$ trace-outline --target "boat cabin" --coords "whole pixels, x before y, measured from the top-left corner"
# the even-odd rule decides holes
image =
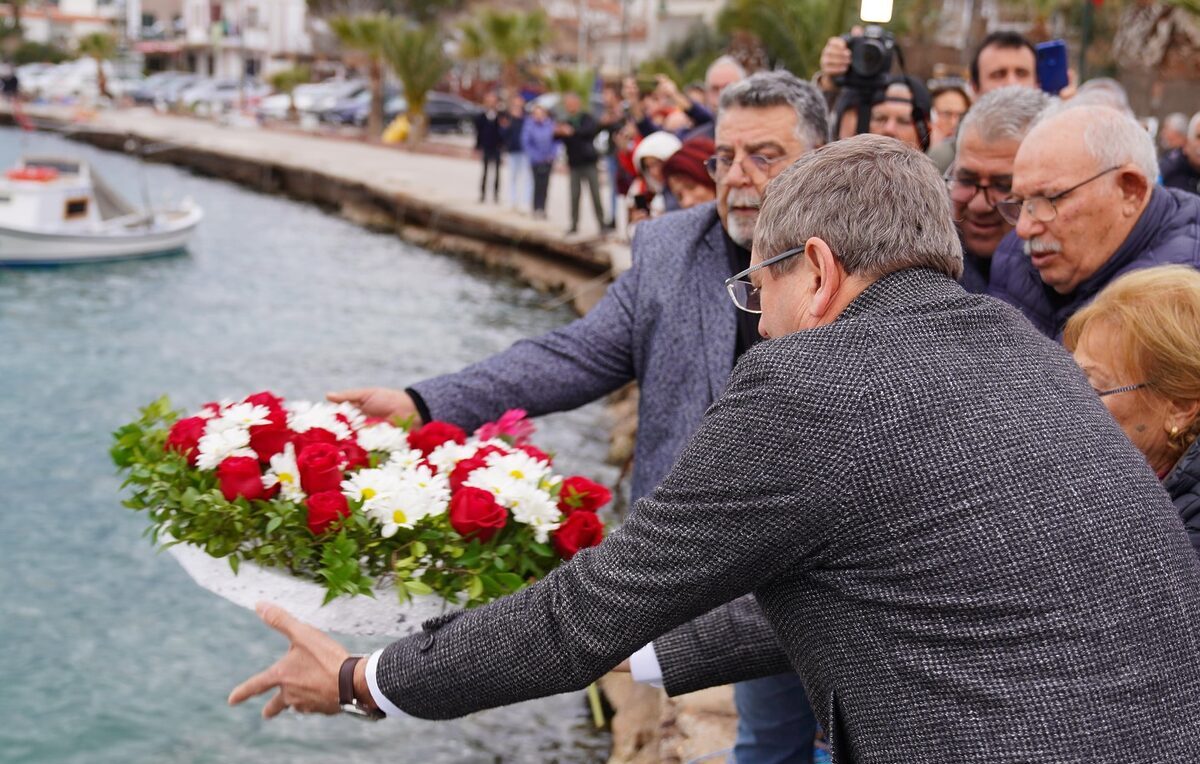
[[[91,172],[89,165],[84,161],[49,157],[26,157],[0,178],[0,226],[42,232],[83,233],[100,231],[106,223],[117,218],[138,215],[139,211]]]

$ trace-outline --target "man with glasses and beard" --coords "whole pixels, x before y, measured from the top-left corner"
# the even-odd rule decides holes
[[[569,410],[598,399],[636,379],[641,391],[631,496],[633,502],[650,492],[664,477],[700,423],[706,410],[722,393],[737,358],[759,340],[756,316],[735,309],[724,289],[724,280],[748,267],[759,209],[768,183],[801,156],[823,144],[828,133],[825,104],[817,89],[786,72],[758,73],[728,86],[721,95],[716,132],[716,152],[706,165],[717,186],[717,201],[640,223],[632,243],[632,269],[621,275],[591,312],[564,328],[526,341],[458,372],[419,382],[404,390],[368,388],[331,393],[330,401],[353,403],[371,417],[416,416],[419,421],[445,420],[470,430],[514,407],[534,415]],[[736,685],[735,693],[739,714],[739,736],[734,755],[738,764],[812,761],[815,721],[798,677],[790,672]]]
[[[956,223],[963,244],[964,270],[961,282],[967,290],[976,293],[986,293],[992,258],[1003,237],[1012,231],[1012,226],[997,211],[996,204],[1010,195],[1014,162],[1019,146],[1036,118],[1051,101],[1050,97],[1040,90],[1019,86],[1010,86],[985,94],[966,115],[960,126],[954,160],[946,175]]]
[[[1084,105],[1073,107],[1067,102],[1045,110],[1022,142],[1013,165],[1012,196],[996,205],[999,212],[1016,229],[1001,242],[994,256],[988,293],[1019,308],[1039,330],[1051,337],[1059,337],[1068,318],[1120,273],[1155,265],[1181,264],[1200,269],[1200,196],[1155,185],[1159,166],[1152,138],[1132,117],[1106,106]]]

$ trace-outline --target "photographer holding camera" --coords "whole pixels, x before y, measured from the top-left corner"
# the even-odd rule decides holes
[[[921,151],[926,151],[930,143],[930,123],[931,101],[928,91],[920,81],[904,75],[891,76],[892,62],[899,50],[891,33],[877,26],[856,27],[848,35],[830,38],[822,52],[820,63],[821,69],[813,81],[824,92],[834,114],[835,138],[839,139],[862,133],[871,133],[895,138]]]

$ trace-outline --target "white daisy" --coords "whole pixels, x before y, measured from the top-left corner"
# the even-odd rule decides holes
[[[414,524],[427,517],[445,512],[450,498],[449,482],[445,475],[436,475],[427,467],[419,465],[404,469],[389,464],[379,470],[389,479],[395,479],[395,484],[388,484],[385,491],[374,496],[363,507],[367,514],[380,522],[382,535],[387,538],[393,535],[401,528],[412,528]]]
[[[514,520],[538,529],[543,528],[552,530],[556,528],[563,517],[554,500],[546,492],[524,483],[516,483],[501,502],[512,511]]]
[[[440,473],[450,474],[459,461],[473,456],[478,450],[476,445],[460,445],[450,440],[433,450],[427,459],[428,463],[437,468]]]
[[[210,424],[208,431],[198,441],[197,467],[204,470],[213,470],[226,458],[233,456],[243,456],[256,457],[255,452],[249,448],[250,437],[247,429],[236,428],[213,431]]]
[[[333,433],[338,440],[346,440],[353,434],[350,427],[336,416],[341,412],[338,406],[323,402],[314,403],[301,401],[285,403],[285,407],[288,413],[288,427],[299,434],[315,428],[321,428]]]
[[[395,452],[409,449],[407,433],[403,430],[386,423],[379,423],[363,428],[357,432],[357,441],[362,448],[368,451],[378,451]]]
[[[400,450],[393,451],[384,466],[402,473],[418,465],[423,456],[420,451],[413,449]]]
[[[361,470],[353,474],[341,484],[341,490],[348,498],[362,502],[364,511],[370,511],[373,507],[385,504],[400,490],[402,483],[399,475],[392,470],[378,468]]]
[[[303,501],[306,495],[300,484],[300,475],[296,460],[296,456],[293,444],[287,443],[283,451],[271,457],[269,468],[263,476],[263,486],[269,489],[278,483],[280,487],[280,493],[283,498],[290,501]]]
[[[243,429],[247,430],[251,427],[270,423],[270,409],[265,406],[246,403],[238,403],[223,409],[220,415],[211,419],[207,425],[206,431],[211,432],[235,429]]]

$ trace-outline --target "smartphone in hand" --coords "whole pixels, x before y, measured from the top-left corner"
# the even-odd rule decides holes
[[[1035,45],[1036,65],[1036,71],[1039,84],[1042,90],[1052,95],[1056,95],[1069,84],[1067,45],[1064,40],[1059,39]]]

